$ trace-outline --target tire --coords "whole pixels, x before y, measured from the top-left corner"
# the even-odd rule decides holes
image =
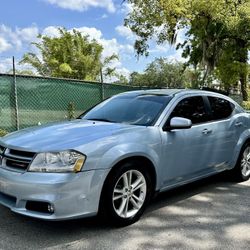
[[[151,197],[152,193],[152,182],[148,172],[146,169],[146,166],[142,167],[139,162],[134,161],[132,162],[128,162],[113,170],[106,180],[104,185],[99,208],[100,213],[104,220],[111,224],[115,226],[126,226],[134,223],[140,218],[144,211]]]
[[[249,143],[245,143],[241,150],[237,163],[235,167],[231,172],[231,176],[238,182],[241,182],[249,180],[250,176],[250,143],[248,142]]]

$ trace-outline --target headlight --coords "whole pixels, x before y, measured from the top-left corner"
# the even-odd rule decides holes
[[[34,172],[80,172],[82,168],[86,158],[86,156],[75,151],[62,151],[64,152],[43,153],[41,153],[37,154],[35,158],[32,162],[29,168],[29,171]]]

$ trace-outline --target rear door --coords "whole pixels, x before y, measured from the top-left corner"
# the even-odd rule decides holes
[[[243,128],[242,123],[239,119],[241,118],[236,115],[234,115],[234,111],[235,107],[233,103],[223,98],[215,96],[208,96],[207,99],[210,105],[211,117],[210,129],[211,131],[211,137],[213,141],[213,147],[211,151],[211,157],[209,161],[209,167],[214,167],[218,171],[223,170],[228,167],[231,161],[238,138],[238,134],[240,134]]]

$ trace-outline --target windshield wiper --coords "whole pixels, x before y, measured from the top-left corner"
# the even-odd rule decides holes
[[[115,123],[115,121],[112,121],[108,119],[102,118],[90,118],[86,120],[98,121],[101,121],[106,122]]]

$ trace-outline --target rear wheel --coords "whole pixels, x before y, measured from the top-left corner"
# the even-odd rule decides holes
[[[119,226],[125,226],[133,223],[137,221],[143,213],[152,193],[152,182],[147,170],[140,166],[138,162],[132,162],[130,163],[126,163],[124,164],[109,175],[107,180],[104,186],[101,202],[101,206],[100,208],[107,219],[113,224]]]
[[[238,161],[235,167],[232,172],[233,176],[234,177],[235,177],[237,181],[245,181],[249,180],[250,176],[250,143],[246,143],[242,148]]]

